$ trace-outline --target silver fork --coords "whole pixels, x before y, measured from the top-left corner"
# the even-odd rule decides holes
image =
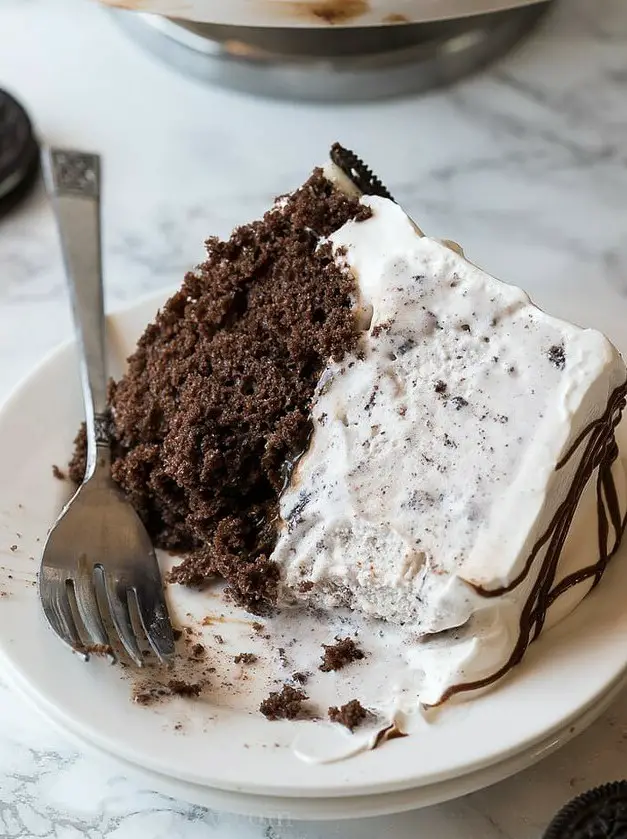
[[[87,465],[83,484],[63,510],[46,540],[39,576],[39,594],[45,617],[59,638],[87,659],[90,652],[105,652],[115,657],[107,628],[112,623],[126,652],[138,667],[144,663],[138,639],[141,629],[159,659],[168,664],[174,654],[174,638],[164,594],[160,571],[151,541],[138,515],[111,478],[110,420],[106,400],[105,329],[100,244],[100,158],[96,155],[53,148],[44,153],[44,170],[60,233],[78,341],[87,431]]]

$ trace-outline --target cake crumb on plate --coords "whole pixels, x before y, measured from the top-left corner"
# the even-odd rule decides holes
[[[340,724],[348,728],[351,732],[365,721],[372,714],[365,708],[361,704],[358,699],[354,699],[339,707],[333,706],[328,708],[328,715],[330,720]]]
[[[259,709],[264,716],[271,721],[283,719],[294,719],[301,713],[301,704],[309,698],[303,691],[296,689],[290,685],[284,684],[281,692],[271,692],[269,696],[262,702]]]
[[[319,671],[326,672],[337,671],[354,661],[363,659],[365,656],[364,652],[356,645],[353,639],[336,637],[336,643],[332,645],[323,645],[324,653],[322,657],[322,663],[319,667]]]

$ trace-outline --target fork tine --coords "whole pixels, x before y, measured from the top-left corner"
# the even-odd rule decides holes
[[[131,589],[136,601],[137,609],[143,629],[153,650],[162,663],[170,664],[175,652],[175,642],[171,623],[166,602],[160,585],[149,587],[145,585]]]
[[[62,641],[76,651],[87,657],[82,650],[83,645],[77,629],[68,598],[65,579],[49,579],[44,570],[41,575],[39,584],[40,598],[45,616],[52,629]]]
[[[110,641],[101,616],[95,592],[93,579],[87,568],[80,567],[77,576],[73,581],[74,591],[78,610],[91,644],[110,647]]]
[[[117,581],[114,576],[106,572],[102,571],[104,579],[104,586],[113,624],[128,655],[138,667],[143,667],[143,660],[132,625],[128,605],[128,597],[126,587]]]

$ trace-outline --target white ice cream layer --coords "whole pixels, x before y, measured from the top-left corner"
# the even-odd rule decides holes
[[[542,565],[543,549],[523,582],[502,596],[485,598],[473,588],[494,589],[507,586],[521,574],[534,547],[568,493],[586,446],[581,446],[561,469],[555,467],[580,432],[605,411],[611,393],[626,380],[621,356],[602,334],[555,319],[536,308],[522,290],[489,277],[447,246],[420,234],[399,206],[383,198],[363,197],[373,216],[364,222],[349,222],[330,237],[338,261],[353,271],[359,290],[358,306],[365,329],[358,354],[330,364],[321,379],[313,408],[314,436],[280,502],[282,529],[273,557],[281,566],[285,595],[330,608],[340,603],[397,624],[412,625],[417,637],[459,628],[416,646],[410,655],[425,673],[421,701],[434,703],[451,684],[473,681],[495,672],[507,662],[518,639],[521,612]],[[556,578],[598,560],[596,473],[583,495],[572,527],[579,526],[578,551],[568,539]],[[551,622],[574,607],[590,587],[590,580],[561,597],[552,608]],[[622,515],[627,504],[623,472],[618,460],[613,469]],[[617,538],[610,527],[608,546]]]

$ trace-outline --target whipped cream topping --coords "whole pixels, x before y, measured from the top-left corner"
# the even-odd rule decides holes
[[[455,685],[479,681],[506,667],[521,636],[521,617],[548,556],[549,542],[539,547],[529,569],[527,563],[563,504],[579,505],[566,543],[560,551],[554,583],[611,551],[617,540],[616,528],[609,527],[602,547],[598,535],[597,468],[593,470],[579,501],[571,491],[587,448],[582,444],[556,469],[578,434],[603,414],[612,393],[625,382],[626,371],[619,354],[603,335],[550,317],[534,306],[523,291],[494,279],[466,261],[459,252],[422,234],[398,206],[384,198],[364,196],[361,200],[372,208],[371,219],[346,224],[330,238],[337,261],[354,274],[359,293],[355,306],[364,331],[359,354],[329,364],[320,381],[313,407],[314,432],[308,451],[300,461],[280,502],[282,529],[272,558],[281,566],[284,600],[308,602],[327,609],[343,606],[412,630],[405,657],[410,668],[414,703],[435,704]],[[592,586],[590,576],[552,602],[547,622],[554,622],[572,609]],[[621,462],[615,459],[612,470],[621,519],[627,507],[627,494]]]

